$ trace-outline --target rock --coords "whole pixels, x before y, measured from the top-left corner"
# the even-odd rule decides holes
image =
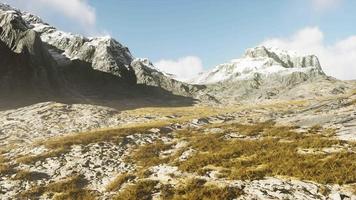
[[[197,152],[197,151],[193,149],[189,149],[189,150],[183,152],[179,158],[178,160],[180,161],[184,161],[191,157],[192,155],[193,157],[193,154]]]
[[[205,118],[200,118],[198,119],[193,119],[192,122],[193,124],[198,125],[202,125],[209,124],[209,120]]]
[[[329,198],[333,200],[342,200],[342,199],[339,193],[333,193],[329,195]]]
[[[17,109],[4,111],[0,111],[0,125],[3,137],[9,137],[6,141],[2,140],[0,143],[3,145],[12,141],[21,140],[28,142],[38,139],[43,139],[64,134],[102,128],[114,127],[120,124],[119,112],[116,110],[111,108],[99,106],[82,104],[76,104],[70,105],[53,102],[45,102]]]

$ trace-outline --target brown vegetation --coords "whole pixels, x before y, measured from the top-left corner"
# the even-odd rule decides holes
[[[87,183],[87,181],[80,175],[75,175],[62,180],[57,182],[51,183],[45,186],[40,186],[34,187],[20,194],[19,193],[19,198],[24,199],[35,199],[39,196],[43,194],[48,193],[54,195],[53,199],[60,200],[68,200],[72,199],[85,200],[90,200],[95,199],[95,194],[92,192],[88,190],[84,189],[84,188]]]
[[[123,189],[123,191],[119,192],[117,196],[113,198],[115,199],[113,200],[151,200],[152,198],[152,194],[156,191],[155,187],[158,183],[157,181],[149,180],[143,180],[128,186]]]
[[[270,123],[263,123],[256,125],[248,125],[230,124],[225,130],[238,132],[242,134],[249,135],[256,133],[264,137],[254,140],[227,140],[222,137],[223,134],[202,134],[198,131],[192,131],[180,134],[185,140],[189,141],[192,148],[198,151],[197,154],[185,161],[178,164],[181,170],[191,172],[195,172],[208,166],[213,166],[225,169],[222,174],[232,179],[259,179],[268,176],[273,176],[280,175],[300,178],[302,179],[315,181],[321,183],[334,183],[343,184],[356,182],[356,162],[356,153],[344,152],[325,154],[300,154],[297,152],[298,148],[314,148],[318,149],[344,143],[319,133],[321,130],[315,128],[311,129],[308,134],[303,135],[295,132],[290,128],[286,127],[276,127]],[[288,139],[293,142],[281,142],[279,138],[274,136],[284,136],[283,139]]]
[[[107,187],[106,190],[109,191],[116,191],[120,189],[122,185],[128,181],[135,179],[137,177],[134,175],[129,173],[119,174]]]
[[[212,200],[218,200],[222,199],[229,200],[235,199],[242,194],[242,190],[234,187],[220,187],[210,184],[209,186],[204,179],[192,179],[187,181],[184,185],[176,188],[176,189],[168,185],[161,187],[161,198],[167,200],[203,200],[207,199]]]

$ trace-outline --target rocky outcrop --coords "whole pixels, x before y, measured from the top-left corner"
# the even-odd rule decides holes
[[[152,63],[147,59],[135,59],[131,64],[136,74],[138,84],[142,84],[146,85],[159,87],[173,92],[174,94],[186,96],[190,96],[200,90],[206,87],[204,86],[197,86],[184,83],[176,80],[172,78],[167,74],[158,70],[158,69],[154,67]]]

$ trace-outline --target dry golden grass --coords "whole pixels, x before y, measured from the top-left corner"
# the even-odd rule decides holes
[[[111,191],[110,192],[119,190],[123,184],[130,180],[132,180],[136,178],[136,176],[132,174],[128,173],[123,173],[125,174],[121,174],[116,177],[106,188],[107,191]]]
[[[15,175],[13,179],[17,180],[21,180],[32,181],[37,180],[44,179],[48,178],[48,175],[44,173],[39,172],[35,172],[26,170],[17,170]]]
[[[150,200],[152,199],[152,195],[156,190],[155,186],[159,183],[157,181],[149,180],[143,180],[138,182],[133,185],[129,185],[123,189],[124,190],[120,192],[112,199],[117,200]]]
[[[149,129],[162,127],[168,124],[167,122],[158,121],[152,122],[140,124],[133,124],[118,128],[106,129],[99,130],[87,132],[79,133],[72,134],[49,139],[44,140],[36,143],[37,146],[44,145],[50,151],[39,155],[28,155],[17,158],[17,162],[24,164],[32,164],[38,161],[42,161],[50,157],[57,157],[69,151],[72,145],[83,145],[107,141],[117,143],[121,142],[123,137],[133,134],[147,134]],[[0,173],[2,168],[5,172],[6,165],[0,162]],[[0,159],[2,158],[0,155]]]
[[[0,163],[4,163],[9,161],[8,160],[4,155],[0,154]]]
[[[10,165],[6,163],[0,163],[0,175],[4,175],[14,173],[14,171],[11,165]]]
[[[151,166],[157,165],[159,164],[168,162],[169,158],[161,158],[160,155],[161,152],[170,149],[172,146],[172,144],[164,144],[161,140],[157,142],[152,144],[148,144],[140,147],[130,155],[129,159],[131,159],[138,165],[146,169]]]
[[[33,164],[38,161],[42,161],[46,159],[46,158],[53,157],[57,157],[68,152],[68,149],[63,148],[59,148],[59,149],[52,150],[49,152],[47,152],[42,154],[31,156],[33,155],[28,155],[17,158],[17,162],[19,163],[26,164]]]
[[[143,108],[122,112],[128,115],[144,117],[145,116],[149,113],[156,116],[162,116],[160,117],[168,116],[172,116],[174,115],[178,117],[173,119],[168,119],[169,122],[175,122],[176,120],[183,121],[193,119],[198,117],[202,117],[221,113],[228,112],[229,110],[228,108],[213,107],[205,106],[192,106],[188,107],[167,107]],[[230,107],[230,110],[233,109],[237,109],[237,107]]]
[[[8,163],[9,161],[9,159],[4,156],[5,155],[0,154],[0,175],[4,175],[11,174],[15,173],[15,171],[14,167],[10,164]]]
[[[351,93],[352,95],[356,95],[356,89],[353,89]]]
[[[349,104],[350,105],[356,105],[356,99],[352,100]]]
[[[68,149],[71,145],[81,144],[83,145],[105,141],[116,142],[120,142],[123,137],[135,133],[145,133],[148,129],[162,127],[172,123],[183,123],[193,119],[208,116],[237,111],[259,107],[264,109],[267,105],[272,108],[276,105],[281,105],[278,107],[284,108],[288,105],[303,104],[302,102],[292,102],[289,101],[285,102],[280,102],[273,104],[262,105],[232,106],[219,107],[197,106],[178,108],[145,108],[122,112],[127,115],[145,116],[149,113],[160,116],[164,116],[175,115],[180,117],[169,119],[140,123],[130,124],[115,128],[102,129],[79,133],[72,134],[54,138],[43,141],[39,141],[36,145],[43,145],[50,149]],[[24,157],[24,162],[31,161],[31,157],[26,160]],[[51,154],[43,155],[45,159],[47,156],[51,157]],[[36,158],[32,160],[42,159],[40,156]]]
[[[281,100],[279,101],[269,102],[257,104],[253,104],[255,103],[241,105],[241,104],[232,105],[216,106],[201,106],[179,107],[164,107],[142,108],[133,110],[125,111],[124,110],[123,115],[141,117],[147,116],[147,112],[153,115],[162,117],[167,116],[172,116],[174,115],[178,117],[166,120],[166,122],[173,123],[180,123],[188,121],[193,119],[228,113],[241,111],[244,110],[259,109],[288,110],[288,106],[301,107],[308,105],[308,102],[304,100],[289,100],[285,101]]]
[[[304,135],[293,132],[289,127],[277,127],[264,123],[256,125],[256,127],[247,127],[255,125],[229,125],[228,129],[231,131],[238,131],[242,134],[250,135],[257,131],[260,135],[267,136],[259,140],[227,140],[223,139],[222,134],[202,134],[198,131],[188,131],[184,133],[180,132],[180,137],[190,142],[190,146],[199,152],[184,162],[178,163],[180,170],[191,172],[197,172],[198,170],[208,166],[213,166],[225,169],[222,174],[232,179],[259,179],[268,176],[274,176],[278,175],[294,177],[306,180],[310,180],[322,183],[334,183],[343,184],[356,182],[356,162],[356,154],[347,152],[332,153],[324,155],[312,154],[301,155],[297,152],[298,148],[319,148],[330,147],[337,144],[344,143],[327,137],[312,129],[309,134]],[[278,138],[268,136],[284,136],[283,139],[289,139],[293,142],[280,142]],[[241,159],[243,158],[253,158],[251,159]]]
[[[108,129],[104,129],[100,130],[87,132],[72,134],[54,138],[43,141],[38,142],[38,145],[43,145],[50,149],[68,149],[70,146],[80,144],[84,145],[94,143],[106,141],[113,142],[121,142],[121,139],[125,136],[138,133],[145,134],[148,130],[152,128],[161,127],[168,124],[165,122],[153,122],[151,123],[138,124],[132,125],[128,125],[125,127]]]
[[[45,186],[42,186],[34,187],[26,191],[21,193],[18,197],[21,199],[36,199],[41,195],[47,193],[53,194],[54,195],[53,199],[60,200],[68,200],[72,199],[85,200],[90,200],[95,199],[96,195],[92,192],[88,190],[84,189],[83,189],[87,183],[87,181],[80,175],[75,175],[62,180],[57,182],[51,183]]]
[[[53,198],[53,200],[74,200],[72,199],[79,200],[95,200],[97,195],[90,191],[86,190],[71,190],[60,194],[56,194]]]
[[[176,189],[168,185],[162,186],[161,189],[161,198],[165,200],[208,200],[206,199],[213,200],[219,200],[223,199],[226,200],[230,200],[235,199],[243,193],[240,189],[231,187],[220,187],[213,185],[207,185],[205,180],[201,179],[190,179],[183,185],[177,188]]]

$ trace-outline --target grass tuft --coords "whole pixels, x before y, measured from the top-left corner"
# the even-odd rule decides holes
[[[21,193],[18,197],[21,199],[36,199],[45,193],[54,195],[53,199],[60,200],[68,200],[73,199],[84,200],[88,200],[95,199],[96,195],[92,192],[83,188],[86,186],[87,182],[81,175],[75,175],[62,180],[57,182],[51,183],[45,186],[39,186],[31,188],[28,190]]]
[[[70,150],[63,148],[58,148],[60,149],[51,150],[50,152],[42,153],[44,154],[34,155],[35,156],[29,155],[23,156],[17,159],[18,164],[19,163],[26,164],[33,164],[37,162],[38,161],[43,161],[47,158],[53,157],[57,157],[63,154],[64,154]]]
[[[240,196],[243,192],[239,189],[234,187],[220,187],[213,185],[207,185],[205,179],[190,179],[186,184],[175,189],[169,186],[162,187],[161,195],[162,199],[173,200],[203,200],[207,199],[212,200],[218,200],[222,199],[229,200],[235,199]]]
[[[142,167],[146,169],[149,167],[156,165],[160,165],[159,164],[168,162],[169,158],[160,158],[160,153],[171,148],[172,144],[165,144],[161,141],[158,141],[158,142],[141,146],[135,151],[134,151],[130,157],[135,163]]]
[[[156,190],[155,188],[158,183],[157,181],[149,180],[143,180],[138,182],[133,185],[130,185],[124,188],[123,191],[119,192],[117,196],[113,198],[115,199],[113,200],[150,200],[152,199],[152,195]]]
[[[120,189],[122,185],[128,181],[135,179],[137,177],[134,175],[129,173],[119,174],[107,187],[106,190],[112,192],[112,191],[116,191]]]
[[[16,180],[21,180],[32,181],[36,180],[47,179],[49,176],[47,174],[39,172],[35,172],[26,170],[20,170],[16,172],[16,174],[13,179]]]

